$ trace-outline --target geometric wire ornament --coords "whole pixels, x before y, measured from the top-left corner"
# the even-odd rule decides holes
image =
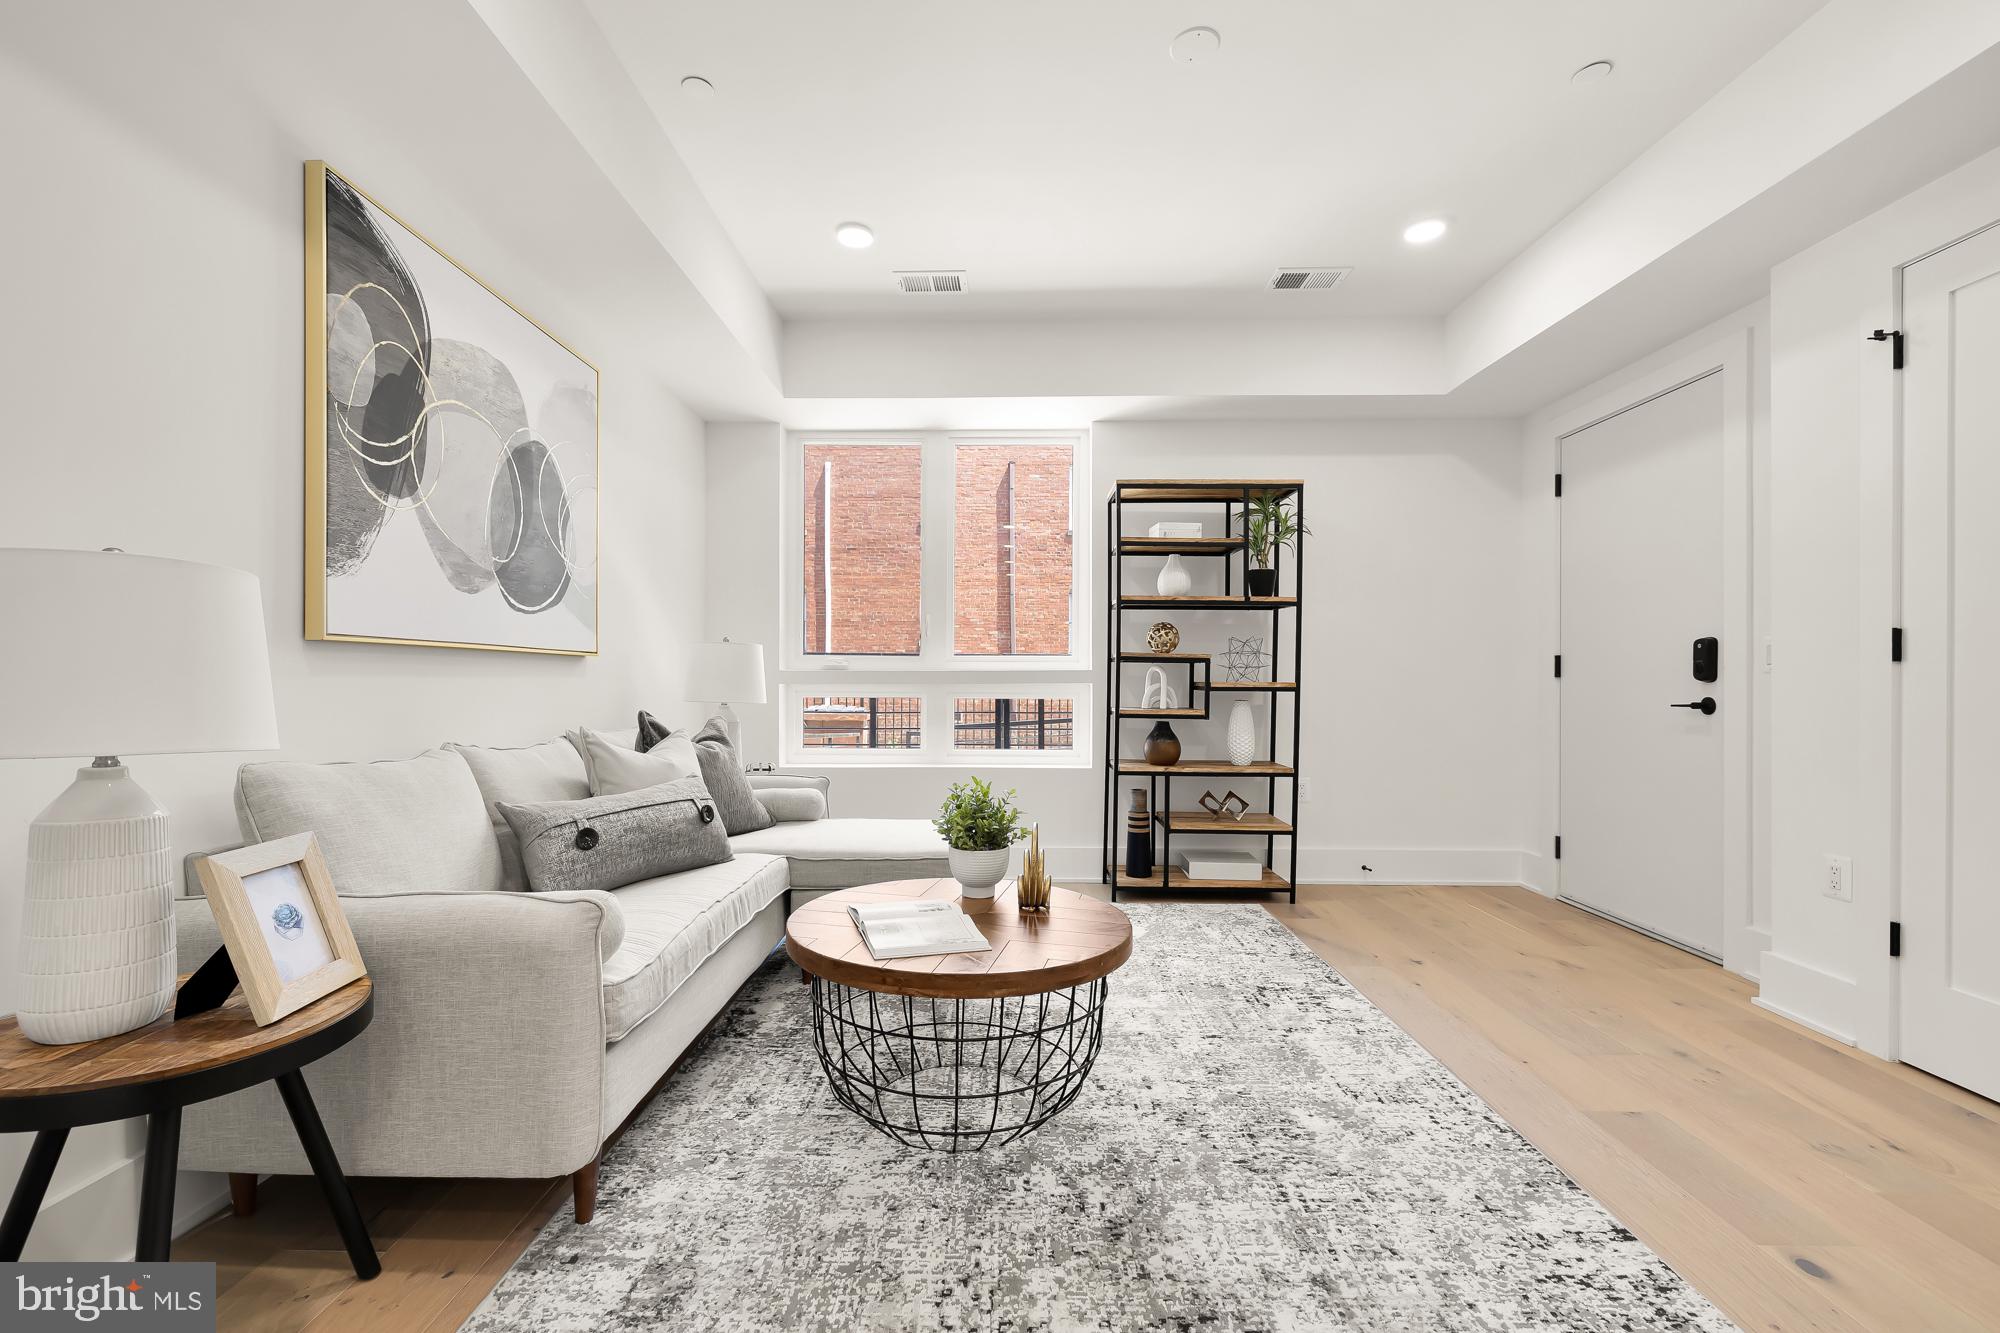
[[[976,1151],[1026,1135],[1069,1107],[1081,1093],[1101,1044],[1108,977],[1049,992],[1002,998],[951,999],[892,995],[813,978],[810,983],[815,1047],[837,1100],[876,1128],[904,1145],[950,1152]]]
[[[1261,635],[1242,638],[1230,638],[1224,656],[1224,680],[1232,682],[1255,682],[1264,679],[1266,656],[1263,651],[1264,639]]]

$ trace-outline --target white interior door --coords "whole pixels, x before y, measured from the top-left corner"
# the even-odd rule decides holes
[[[1724,757],[1722,711],[1737,703],[1694,672],[1694,641],[1724,635],[1723,567],[1724,388],[1719,372],[1701,377],[1563,438],[1561,445],[1560,555],[1562,666],[1561,678],[1560,883],[1563,897],[1720,961],[1724,939],[1723,839]],[[1749,645],[1721,640],[1719,653],[1744,653]],[[1714,712],[1679,706],[1707,699]]]
[[[1903,810],[1901,1016],[1902,1058],[1990,1097],[2000,1097],[2000,226],[1909,267],[1904,274],[1905,420]]]

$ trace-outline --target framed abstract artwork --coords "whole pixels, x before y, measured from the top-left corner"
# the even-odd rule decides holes
[[[589,655],[598,645],[598,524],[599,380],[597,369],[325,163],[306,163],[306,466],[305,635],[307,639]]]

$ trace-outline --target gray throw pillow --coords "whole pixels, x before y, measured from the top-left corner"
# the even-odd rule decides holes
[[[732,836],[771,827],[776,821],[759,800],[751,787],[735,748],[729,742],[723,719],[718,715],[709,719],[693,738],[693,744],[705,782],[719,809],[723,822]],[[671,743],[674,737],[670,736],[665,743]]]
[[[539,892],[614,889],[631,883],[732,859],[726,826],[700,777],[690,777],[642,790],[571,801],[519,804],[501,803],[498,808],[518,839],[529,888]]]
[[[691,740],[705,782],[731,836],[769,828],[777,821],[759,800],[748,779],[735,748],[729,743],[723,719],[718,715],[710,718]],[[664,744],[671,744],[685,737],[686,732],[670,732],[656,719],[644,711],[639,714],[638,743],[647,753]]]
[[[641,753],[600,732],[581,727],[568,738],[584,762],[591,794],[601,796],[640,790],[700,774],[700,767],[691,741],[685,734],[671,736]]]

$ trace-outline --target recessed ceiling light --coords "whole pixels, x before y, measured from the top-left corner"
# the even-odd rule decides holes
[[[1177,63],[1194,63],[1210,58],[1219,51],[1220,41],[1219,33],[1213,27],[1199,26],[1184,30],[1175,37],[1170,45],[1170,58]]]
[[[1604,60],[1588,64],[1575,71],[1572,76],[1572,83],[1576,85],[1585,85],[1597,83],[1607,78],[1613,73],[1614,65],[1612,61]]]
[[[715,88],[709,80],[699,76],[689,75],[682,79],[679,86],[684,95],[695,100],[709,100],[715,95]]]
[[[1403,237],[1410,244],[1427,244],[1436,240],[1443,236],[1447,230],[1447,224],[1443,219],[1433,218],[1413,223],[1404,230]]]
[[[842,246],[854,249],[866,249],[874,243],[874,234],[868,226],[859,222],[849,221],[838,224],[834,232],[835,238]]]

